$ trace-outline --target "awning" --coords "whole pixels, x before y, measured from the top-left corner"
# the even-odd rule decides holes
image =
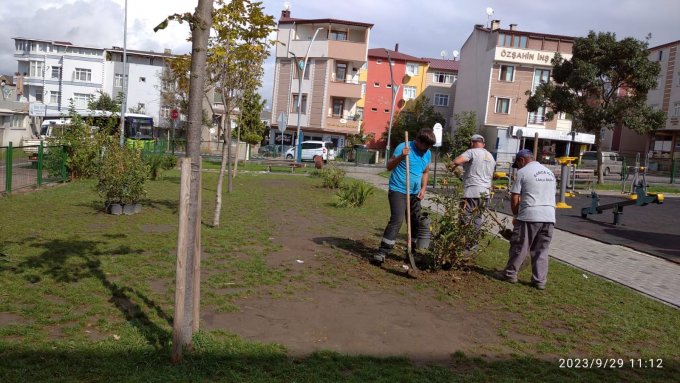
[[[527,138],[534,138],[535,134],[538,133],[538,139],[545,139],[561,141],[568,141],[586,144],[595,144],[595,134],[580,133],[576,132],[572,140],[572,132],[568,131],[534,128],[519,126],[512,126],[510,132],[511,136],[516,138],[520,137]]]

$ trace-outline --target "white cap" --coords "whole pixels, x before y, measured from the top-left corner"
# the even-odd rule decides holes
[[[478,134],[475,134],[471,136],[470,141],[478,141],[485,142],[485,140],[483,136]]]

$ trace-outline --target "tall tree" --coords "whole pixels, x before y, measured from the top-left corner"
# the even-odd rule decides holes
[[[453,116],[456,121],[456,130],[455,130],[451,146],[451,154],[455,157],[461,154],[466,150],[470,148],[470,138],[476,131],[477,120],[475,111],[463,111],[465,112],[457,113]]]
[[[119,93],[119,96],[115,99],[107,93],[103,91],[99,90],[98,92],[99,96],[91,96],[88,101],[88,109],[92,111],[96,110],[107,111],[114,113],[120,113],[121,104],[122,100],[122,93]]]
[[[438,112],[434,108],[427,97],[422,94],[415,99],[409,101],[396,117],[392,127],[392,136],[390,140],[392,148],[389,150],[393,150],[399,143],[403,142],[404,132],[408,131],[411,137],[415,138],[418,131],[422,128],[432,128],[437,123],[445,124],[445,118]],[[383,139],[387,139],[387,130],[383,134]]]
[[[591,31],[587,37],[575,39],[573,50],[573,57],[568,61],[558,54],[552,59],[554,83],[542,83],[533,94],[526,92],[529,97],[526,103],[528,111],[536,111],[543,105],[551,109],[546,115],[546,119],[551,120],[556,112],[565,112],[573,115],[573,130],[595,134],[598,153],[598,184],[603,182],[601,151],[601,129],[611,129],[617,126],[624,125],[640,134],[648,133],[662,127],[665,122],[666,114],[645,104],[648,91],[656,86],[656,80],[660,70],[659,64],[648,60],[648,42],[630,38],[617,40],[614,33],[596,33]]]
[[[220,223],[222,200],[222,187],[224,180],[224,173],[228,168],[228,192],[232,191],[232,184],[231,147],[231,114],[240,103],[241,98],[249,91],[253,91],[260,85],[263,74],[263,62],[269,54],[270,41],[268,37],[276,25],[273,16],[265,15],[262,3],[248,0],[215,0],[218,5],[214,15],[213,26],[215,33],[211,38],[209,55],[210,71],[210,82],[222,98],[224,109],[224,116],[219,137],[223,137],[222,160],[217,184],[215,210],[213,217],[213,226],[218,227]]]
[[[177,14],[169,16],[158,26],[154,30],[166,28],[170,19],[188,23],[191,31],[192,48],[188,106],[188,125],[186,154],[191,160],[190,195],[187,230],[184,234],[187,240],[186,251],[187,256],[186,267],[186,290],[184,302],[184,321],[178,338],[182,347],[191,348],[193,332],[198,330],[199,325],[198,320],[200,289],[200,282],[201,227],[200,222],[201,204],[200,143],[203,111],[202,106],[206,76],[207,47],[212,23],[213,0],[199,0],[194,13]],[[173,356],[176,363],[181,360],[181,354]]]
[[[266,101],[261,99],[261,96],[256,92],[252,90],[248,90],[243,97],[240,110],[241,112],[237,123],[240,139],[250,144],[254,145],[260,143],[263,139],[265,128],[265,123],[262,121],[261,114],[264,108]]]

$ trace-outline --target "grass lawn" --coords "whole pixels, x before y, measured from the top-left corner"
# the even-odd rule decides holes
[[[414,281],[369,265],[362,257],[367,249],[354,249],[355,243],[306,243],[327,267],[310,268],[303,272],[270,263],[272,257],[286,249],[276,241],[279,218],[294,230],[301,221],[324,217],[324,226],[312,228],[316,237],[348,238],[357,234],[372,248],[379,242],[375,227],[384,227],[388,212],[385,192],[377,191],[361,209],[338,209],[332,206],[333,193],[320,187],[318,178],[286,174],[240,173],[234,180],[234,193],[225,194],[221,228],[203,227],[202,310],[225,314],[238,312],[249,299],[262,298],[279,301],[293,298],[302,291],[323,288],[340,290],[377,285],[396,294],[412,294],[439,302],[443,310],[460,308],[462,315],[485,315],[495,326],[491,330],[496,340],[465,350],[443,350],[449,360],[416,362],[404,357],[383,357],[370,354],[348,355],[331,350],[314,352],[306,356],[288,357],[287,345],[246,340],[225,328],[199,331],[194,340],[195,349],[180,366],[169,363],[173,303],[179,179],[177,171],[169,171],[163,180],[148,182],[148,196],[141,214],[116,217],[103,213],[92,181],[76,182],[31,193],[0,198],[0,210],[5,218],[0,224],[0,382],[73,381],[107,381],[159,382],[176,381],[280,382],[464,382],[676,381],[680,373],[680,317],[678,311],[620,286],[552,261],[549,288],[541,293],[522,284],[513,285],[488,278],[489,273],[505,264],[507,243],[494,239],[478,260],[477,268],[466,272],[427,274]],[[560,368],[559,358],[622,358],[623,368]],[[204,172],[203,223],[212,222],[216,173]],[[663,369],[631,367],[631,359],[663,359]],[[529,270],[524,270],[520,278],[527,282]],[[455,321],[447,331],[455,331]]]

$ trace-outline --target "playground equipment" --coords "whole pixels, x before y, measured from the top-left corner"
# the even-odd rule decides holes
[[[582,208],[581,213],[581,217],[585,219],[590,214],[600,214],[606,210],[612,209],[614,215],[613,224],[617,226],[621,224],[621,216],[623,213],[623,208],[630,205],[645,206],[651,203],[662,204],[664,200],[664,195],[661,193],[647,193],[646,188],[647,186],[645,181],[639,181],[636,186],[636,197],[608,204],[602,205],[599,204],[600,199],[597,193],[594,190],[591,195],[591,206],[589,207]]]
[[[565,199],[567,195],[567,190],[566,190],[570,173],[568,169],[571,165],[573,161],[577,159],[576,157],[571,157],[565,156],[563,157],[556,158],[557,162],[561,165],[561,169],[559,198],[559,202],[556,203],[556,208],[571,208],[571,206],[566,204]],[[570,192],[569,195],[573,196]]]
[[[626,174],[622,174],[622,194],[628,194],[629,198],[633,199],[637,198],[636,188],[639,183],[643,184],[646,188],[647,183],[646,180],[646,175],[648,167],[648,159],[646,156],[644,166],[640,166],[640,153],[637,153],[634,167],[623,166],[623,172]],[[627,180],[630,175],[631,167],[633,171],[633,177],[628,187],[627,186]]]
[[[511,185],[511,179],[508,172],[500,171],[495,171],[493,174],[493,179],[496,180],[507,180],[507,184],[501,185],[493,185],[492,188],[494,190],[509,190]]]

